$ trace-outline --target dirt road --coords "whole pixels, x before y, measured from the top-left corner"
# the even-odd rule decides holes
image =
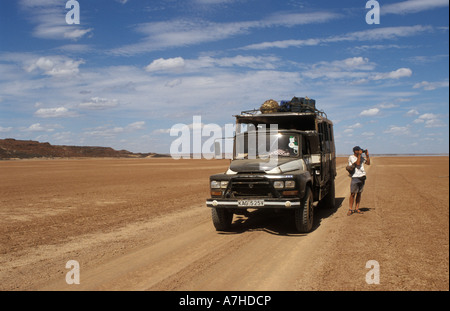
[[[368,169],[368,177],[361,206],[364,214],[347,216],[349,181],[344,169],[345,159],[339,158],[338,173],[336,181],[336,208],[332,210],[317,210],[314,230],[308,234],[298,234],[289,215],[255,212],[249,217],[235,217],[231,233],[216,232],[211,222],[210,213],[204,202],[208,195],[208,175],[226,170],[229,161],[152,159],[36,160],[0,162],[0,290],[7,290],[317,290],[449,290],[449,157],[374,157]],[[65,266],[70,259],[80,263],[80,285],[68,285],[65,278],[70,269]],[[380,284],[368,284],[365,277],[375,266],[365,267],[371,259],[379,263]]]

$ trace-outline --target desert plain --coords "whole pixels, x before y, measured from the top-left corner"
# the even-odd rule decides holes
[[[217,232],[212,225],[210,209],[205,206],[205,200],[209,195],[209,175],[225,171],[230,160],[174,160],[170,158],[136,159],[53,159],[0,161],[0,291],[38,290],[138,290],[161,291],[190,290],[245,291],[445,291],[449,291],[449,157],[445,156],[372,157],[372,164],[366,168],[368,176],[361,204],[362,214],[347,216],[350,179],[345,172],[346,157],[337,158],[336,205],[332,210],[316,209],[314,229],[308,234],[297,234],[290,212],[280,214],[253,212],[247,217],[235,216],[231,232]],[[70,271],[65,264],[73,259],[79,263],[80,284],[67,284],[66,277]],[[371,268],[367,264],[374,261],[378,263],[379,282],[367,282]]]

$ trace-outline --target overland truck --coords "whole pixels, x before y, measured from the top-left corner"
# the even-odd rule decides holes
[[[271,100],[267,101],[258,109],[242,111],[240,115],[236,115],[236,131],[233,141],[233,156],[228,169],[225,173],[210,176],[210,195],[205,204],[212,209],[212,221],[217,231],[225,231],[230,230],[234,214],[247,216],[250,210],[258,209],[289,210],[298,232],[305,233],[312,231],[314,220],[314,210],[316,206],[335,208],[335,185],[336,167],[333,125],[324,112],[316,109],[314,99],[295,97],[291,100],[278,102]],[[220,144],[215,143],[216,155],[221,155]]]

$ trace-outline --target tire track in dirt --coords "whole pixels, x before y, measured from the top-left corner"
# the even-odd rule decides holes
[[[128,175],[128,182],[118,181],[101,189],[89,200],[102,203],[102,214],[106,223],[121,223],[113,227],[101,226],[91,217],[83,218],[84,225],[71,239],[65,240],[58,236],[47,236],[49,243],[31,246],[29,241],[21,248],[1,254],[0,281],[1,289],[78,290],[334,290],[399,290],[448,289],[448,176],[442,178],[442,167],[448,169],[448,156],[428,162],[415,158],[374,158],[372,165],[367,167],[368,176],[361,207],[365,214],[347,216],[350,180],[343,165],[338,165],[336,183],[336,208],[331,210],[317,208],[313,231],[307,234],[297,234],[290,212],[276,214],[258,211],[250,213],[250,217],[236,216],[230,232],[216,232],[211,221],[211,211],[204,204],[204,195],[189,195],[194,187],[201,193],[205,192],[201,182],[210,172],[223,166],[207,162],[205,171],[200,171],[193,179],[192,189],[184,189],[185,181],[181,179],[177,185],[185,196],[167,206],[167,192],[145,194],[146,189],[152,187],[151,182],[147,182],[148,176],[157,176],[157,186],[168,185],[172,181],[163,168],[157,172],[155,162],[106,162],[101,169],[107,179],[111,164],[117,165],[117,176]],[[381,285],[368,285],[365,281],[367,260],[378,260],[381,266]],[[65,262],[77,259],[80,263],[80,285],[67,285],[65,281]],[[45,224],[52,221],[51,210],[44,209],[38,224]],[[30,232],[17,232],[22,235],[20,241],[37,240]],[[114,208],[104,202],[122,199],[128,204],[120,203]],[[17,216],[22,205],[9,206],[1,212],[6,214],[18,207]],[[50,192],[41,196],[49,197],[55,209],[60,208]],[[127,192],[136,176],[140,179],[132,193]],[[79,191],[84,193],[91,185],[81,186]],[[24,217],[18,224],[32,224]],[[158,203],[146,204],[150,199],[156,199]],[[122,207],[127,214],[116,213]],[[75,162],[76,166],[82,166],[86,162]],[[130,167],[141,167],[129,172]],[[190,170],[191,162],[184,164]],[[54,233],[43,228],[41,232]],[[119,194],[110,195],[112,189]],[[76,178],[82,179],[83,173]],[[124,183],[126,188],[119,188]]]
[[[241,224],[236,224],[236,218],[233,229],[241,236],[233,241],[232,248],[221,248],[205,257],[161,284],[153,289],[161,290],[206,290],[231,291],[242,290],[246,291],[261,290],[275,291],[296,289],[300,283],[305,286],[313,281],[321,267],[319,263],[326,248],[332,245],[330,235],[339,231],[339,227],[334,226],[333,215],[340,206],[346,194],[347,183],[345,181],[344,169],[342,168],[336,181],[337,207],[333,210],[321,210],[317,211],[315,230],[308,234],[299,234],[295,232],[292,215],[283,212],[279,215],[259,213]]]
[[[289,213],[274,214],[256,211],[250,217],[236,216],[231,233],[215,232],[210,219],[210,210],[205,207],[197,207],[195,213],[202,222],[193,217],[183,224],[183,228],[172,234],[163,228],[158,234],[165,237],[157,243],[142,247],[91,269],[82,271],[81,284],[74,288],[62,280],[43,289],[94,290],[270,290],[293,290],[300,279],[308,284],[317,271],[317,250],[324,245],[330,230],[335,233],[338,228],[327,225],[328,219],[318,219],[315,231],[305,235],[296,233],[293,221]],[[344,188],[346,175],[340,174],[336,183],[336,193],[345,193]],[[177,222],[184,216],[173,213],[167,223]],[[324,212],[327,218],[334,210]],[[343,198],[338,199],[341,203]]]
[[[210,219],[199,222],[194,220],[197,224],[190,222],[183,224],[183,230],[172,235],[165,230],[165,238],[153,244],[141,247],[90,269],[83,271],[81,284],[75,287],[67,285],[61,280],[43,289],[50,290],[54,289],[99,290],[148,290],[164,280],[169,279],[175,274],[196,262],[212,254],[226,253],[225,250],[233,249],[237,237],[216,234],[211,227]],[[196,215],[204,219],[205,207],[196,208]],[[167,223],[174,223],[173,218]],[[180,214],[172,217],[182,217]],[[248,244],[252,239],[247,239]]]

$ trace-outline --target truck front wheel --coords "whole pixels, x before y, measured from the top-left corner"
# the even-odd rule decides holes
[[[212,208],[212,218],[213,224],[216,230],[219,231],[225,231],[229,229],[231,225],[233,217],[233,213],[227,210],[228,209],[218,208]]]
[[[311,231],[313,224],[314,216],[313,195],[310,187],[307,187],[304,198],[302,199],[300,208],[295,209],[295,213],[294,213],[296,229],[302,233],[306,233]]]

